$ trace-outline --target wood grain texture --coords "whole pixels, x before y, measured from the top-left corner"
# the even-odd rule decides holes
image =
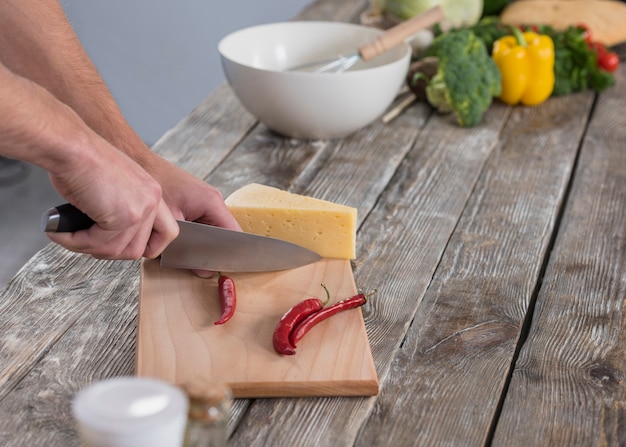
[[[235,397],[351,396],[366,396],[378,394],[378,383],[361,311],[357,309],[342,312],[319,324],[301,340],[294,356],[279,355],[272,346],[273,332],[282,315],[295,304],[310,297],[326,298],[322,283],[330,292],[330,304],[352,296],[357,293],[349,260],[325,259],[299,268],[276,272],[230,274],[237,287],[237,308],[234,316],[225,325],[214,325],[221,313],[216,280],[201,279],[189,271],[161,268],[157,261],[144,261],[142,269],[137,354],[137,375],[157,378],[181,385],[199,378],[219,378],[229,385]]]
[[[324,157],[319,157],[300,174],[292,186],[294,192],[348,205],[358,209],[358,224],[361,225],[373,208],[387,185],[414,144],[416,139],[424,127],[431,112],[429,108],[422,104],[403,116],[397,119],[393,126],[385,126],[378,122],[372,124],[358,133],[343,139],[340,144],[335,144],[326,152]]]
[[[260,125],[238,144],[229,157],[213,172],[206,178],[207,182],[217,187],[222,193],[226,197],[236,190],[250,183],[259,183],[288,190],[301,171],[305,169],[310,163],[314,163],[316,158],[321,156],[324,152],[338,143],[333,141],[312,141],[287,139],[276,134],[269,130],[264,126]]]
[[[561,226],[538,298],[529,337],[520,354],[494,438],[494,445],[565,446],[578,445],[626,445],[626,331],[626,130],[626,117],[623,112],[623,99],[626,94],[626,72],[622,66],[615,87],[600,96],[583,144],[577,171]]]
[[[228,85],[220,85],[215,92],[201,103],[185,118],[156,142],[153,147],[154,151],[176,165],[198,177],[205,178],[231,151],[250,131],[258,122],[243,108]]]
[[[384,442],[396,445],[485,445],[514,356],[517,343],[570,174],[592,96],[582,95],[550,103],[538,109],[516,109],[509,118],[500,138],[500,145],[491,155],[452,236],[403,342],[394,359],[371,417],[364,424],[357,445],[377,445]]]
[[[119,261],[98,261],[88,256],[69,252],[56,245],[51,244],[32,258],[23,268],[28,274],[17,275],[4,292],[0,312],[3,316],[0,329],[2,336],[2,390],[0,410],[0,444],[4,446],[47,445],[69,446],[78,445],[70,405],[73,395],[82,387],[96,380],[113,376],[132,374],[135,354],[134,343],[127,343],[135,338],[136,300],[138,281],[138,263]]]

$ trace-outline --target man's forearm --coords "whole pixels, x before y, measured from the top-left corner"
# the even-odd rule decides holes
[[[80,43],[57,0],[2,0],[0,4],[0,61],[15,73],[31,80],[44,87],[58,99],[73,109],[92,130],[141,163],[153,155],[125,120],[109,90]]]
[[[3,118],[0,123],[0,155],[22,160],[38,165],[52,173],[57,173],[72,167],[72,163],[76,163],[80,149],[93,133],[82,121],[73,110],[59,101],[45,89],[35,83],[11,72],[0,62],[0,114]]]

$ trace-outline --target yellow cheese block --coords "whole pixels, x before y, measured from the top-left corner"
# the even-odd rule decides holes
[[[356,237],[357,209],[314,198],[291,193],[276,188],[253,183],[234,192],[224,201],[244,231],[288,241],[308,248],[327,258],[355,259],[356,255]]]

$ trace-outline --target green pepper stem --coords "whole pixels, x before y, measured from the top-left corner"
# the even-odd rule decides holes
[[[527,43],[524,37],[522,32],[519,28],[515,26],[511,26],[511,29],[512,33],[516,40],[519,46],[523,47],[527,47]]]

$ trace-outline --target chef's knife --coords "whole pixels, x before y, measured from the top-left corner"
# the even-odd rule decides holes
[[[178,237],[167,246],[161,255],[161,265],[167,267],[228,272],[258,272],[284,270],[298,267],[312,263],[321,259],[320,255],[301,246],[278,239],[191,222],[177,221],[180,229]],[[70,232],[90,228],[94,223],[92,219],[70,204],[64,204],[51,209],[44,213],[42,220],[42,230],[48,232]]]

